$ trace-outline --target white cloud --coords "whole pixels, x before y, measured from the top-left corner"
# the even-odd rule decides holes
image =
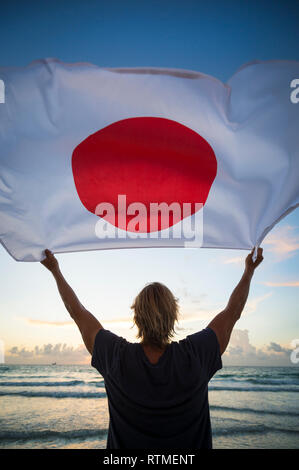
[[[265,285],[272,287],[299,287],[299,281],[280,282],[275,282],[269,281],[271,282],[264,282],[264,286]]]
[[[272,296],[272,292],[269,292],[265,294],[264,295],[249,299],[246,304],[243,312],[242,315],[247,314],[247,315],[257,310],[259,304],[268,298]]]
[[[180,320],[180,324],[185,323],[204,320],[211,320],[219,313],[224,309],[225,305],[223,303],[217,307],[214,306],[201,308],[187,307],[182,310],[182,314]],[[267,294],[248,299],[241,316],[250,314],[257,310],[259,304],[267,299],[272,296],[272,292],[265,293]]]
[[[287,225],[274,228],[266,237],[262,244],[267,246],[270,252],[272,252],[277,256],[279,260],[287,259],[295,255],[299,247],[299,234],[295,233],[296,227]]]
[[[60,326],[73,325],[74,322],[72,321],[51,321],[35,319],[27,318],[26,321],[30,324],[40,325],[53,326]]]
[[[90,359],[90,355],[83,344],[76,347],[70,346],[64,343],[52,344],[49,343],[42,346],[36,346],[32,349],[28,349],[24,347],[15,346],[10,348],[5,355],[7,363],[14,363],[18,364],[23,363],[29,364],[31,363],[48,364],[54,362],[61,364],[74,364],[87,363]]]
[[[292,351],[289,347],[281,345],[275,342],[271,342],[262,348],[258,348],[250,343],[248,330],[233,329],[229,345],[222,358],[224,366],[235,365],[282,365],[291,366],[290,355]],[[86,364],[90,363],[90,355],[83,344],[76,347],[70,346],[64,343],[52,344],[49,343],[42,346],[36,346],[31,349],[15,346],[10,348],[6,353],[6,362],[12,364],[50,364],[53,362],[60,364]],[[187,328],[184,332],[190,334],[193,332]],[[132,338],[131,342],[137,342]]]
[[[257,348],[250,343],[248,330],[243,330],[235,329],[232,333],[229,345],[223,356],[223,364],[227,366],[232,365],[273,365],[277,366],[281,365],[290,366],[292,365],[290,357],[292,350],[287,347],[279,345],[278,343],[272,342],[268,345],[262,348]]]
[[[271,342],[270,345],[269,344],[267,348],[269,351],[273,351],[277,353],[283,353],[289,355],[291,350],[287,348],[282,347],[282,346],[277,343],[273,342]]]

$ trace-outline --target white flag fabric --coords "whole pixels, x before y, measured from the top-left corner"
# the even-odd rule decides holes
[[[85,63],[66,64],[54,59],[38,60],[23,68],[0,68],[0,78],[5,86],[5,102],[0,104],[0,237],[2,244],[14,259],[22,261],[41,261],[45,247],[56,253],[103,249],[140,247],[187,246],[190,233],[200,240],[199,247],[249,249],[260,244],[272,227],[299,204],[299,96],[295,87],[299,74],[299,62],[285,61],[252,62],[241,67],[226,84],[213,77],[197,72],[177,69],[149,68],[108,69]],[[153,215],[161,203],[168,206],[175,202],[168,222],[153,223],[146,211],[153,208]],[[185,222],[189,225],[189,235],[175,235]]]

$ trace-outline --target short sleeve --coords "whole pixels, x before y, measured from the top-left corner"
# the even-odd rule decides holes
[[[190,342],[192,346],[192,349],[199,359],[202,368],[204,369],[207,379],[210,380],[217,371],[222,368],[222,362],[219,343],[215,332],[210,328],[208,327],[196,333],[187,336],[187,338]]]
[[[120,346],[123,341],[125,341],[124,338],[120,337],[108,330],[101,328],[98,332],[95,339],[91,361],[91,365],[98,370],[103,377],[109,373],[113,368],[117,362],[119,358],[120,350]]]

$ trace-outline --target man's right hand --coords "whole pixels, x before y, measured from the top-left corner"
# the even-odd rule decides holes
[[[255,261],[254,262],[252,258],[255,248],[253,248],[251,252],[246,258],[245,263],[246,271],[253,272],[256,268],[263,260],[263,255],[262,257],[263,250],[262,248],[258,248],[257,252],[257,256]]]

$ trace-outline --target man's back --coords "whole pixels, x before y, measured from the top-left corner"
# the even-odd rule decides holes
[[[212,448],[211,428],[208,401],[208,382],[222,366],[219,344],[213,329],[207,328],[178,342],[171,342],[155,364],[151,363],[140,343],[131,343],[107,330],[101,328],[96,336],[91,363],[104,377],[108,400],[110,420],[107,448]]]

